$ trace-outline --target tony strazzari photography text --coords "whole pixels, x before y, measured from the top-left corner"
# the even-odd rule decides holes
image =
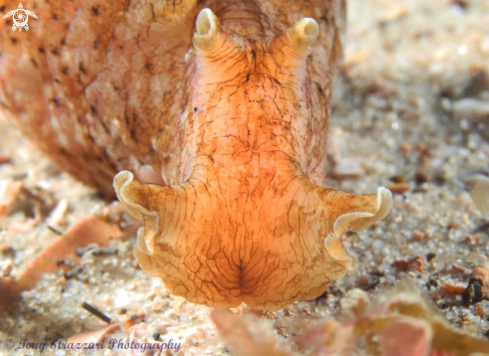
[[[54,338],[50,343],[30,342],[26,339],[21,339],[17,348],[18,350],[27,349],[39,350],[41,353],[45,350],[49,349],[56,350],[54,349],[67,350],[84,350],[82,349],[90,350],[101,349],[120,350],[124,349],[137,350],[144,352],[149,349],[158,350],[170,349],[178,352],[181,347],[181,343],[174,343],[172,338],[166,342],[137,342],[139,341],[124,342],[124,339],[112,339],[107,342],[93,343],[82,343],[64,342]]]

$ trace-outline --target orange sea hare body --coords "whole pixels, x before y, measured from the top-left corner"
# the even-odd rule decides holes
[[[63,17],[70,25],[61,41],[45,38],[43,26],[30,42],[30,51],[12,44],[3,45],[10,55],[23,55],[20,68],[14,68],[8,58],[0,56],[3,110],[18,120],[26,133],[39,142],[41,148],[70,173],[106,192],[113,176],[116,194],[130,214],[144,221],[144,227],[139,230],[135,255],[144,271],[154,276],[162,277],[169,292],[195,303],[234,307],[243,302],[256,309],[275,310],[296,300],[315,298],[356,263],[343,246],[341,239],[345,229],[360,231],[386,216],[392,204],[391,192],[381,187],[375,195],[359,196],[324,188],[326,177],[326,139],[329,117],[331,82],[341,55],[343,1],[284,2],[272,1],[182,2],[172,9],[165,0],[152,4],[115,2],[112,9],[104,3],[71,2],[65,6],[81,7],[79,11]],[[32,86],[14,84],[14,74],[34,76]],[[160,184],[143,184],[149,168]],[[75,33],[82,49],[75,49]],[[93,18],[104,15],[103,23]],[[103,26],[109,27],[109,34],[101,30]],[[29,94],[32,105],[25,106]]]

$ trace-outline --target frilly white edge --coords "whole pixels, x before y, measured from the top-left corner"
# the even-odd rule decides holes
[[[114,178],[113,186],[114,186],[118,198],[130,215],[139,220],[144,219],[146,225],[138,229],[137,236],[137,245],[139,250],[143,253],[150,255],[152,255],[154,250],[154,238],[158,229],[158,217],[157,212],[149,211],[139,204],[134,201],[130,186],[133,181],[134,177],[132,173],[128,171],[120,171]]]
[[[356,259],[348,253],[342,242],[342,237],[345,231],[349,229],[356,232],[361,231],[372,225],[374,223],[384,218],[389,212],[392,206],[392,193],[387,189],[379,186],[377,195],[378,203],[378,208],[375,213],[361,212],[357,212],[345,214],[338,217],[334,225],[334,233],[329,234],[324,241],[325,247],[330,255],[338,261],[342,261],[345,265],[346,269],[351,270],[357,267],[358,263]]]

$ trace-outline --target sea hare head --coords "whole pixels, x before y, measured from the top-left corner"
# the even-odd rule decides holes
[[[135,255],[143,270],[151,275],[161,277],[170,293],[181,296],[194,303],[235,307],[243,302],[256,309],[275,310],[296,300],[315,298],[322,293],[331,281],[341,278],[347,270],[355,267],[356,261],[345,249],[341,239],[346,230],[360,231],[386,216],[392,204],[391,192],[381,187],[376,195],[354,195],[320,187],[312,180],[316,144],[314,140],[321,135],[314,126],[315,114],[314,101],[306,63],[310,48],[320,33],[316,21],[307,18],[299,21],[285,32],[272,38],[250,36],[246,37],[224,31],[215,15],[207,8],[198,15],[193,49],[189,52],[187,60],[185,109],[180,119],[179,136],[179,184],[165,186],[140,184],[129,171],[120,172],[113,180],[117,195],[130,214],[145,221],[139,232]]]

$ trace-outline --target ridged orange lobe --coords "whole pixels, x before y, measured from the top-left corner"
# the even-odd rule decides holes
[[[178,141],[179,153],[176,184],[164,186],[142,184],[135,180],[132,173],[123,170],[114,178],[114,185],[119,199],[135,218],[144,220],[144,227],[139,230],[135,256],[146,273],[162,278],[170,293],[181,296],[194,303],[235,307],[243,302],[256,309],[276,310],[293,301],[314,298],[320,295],[333,280],[341,278],[347,270],[355,267],[356,261],[343,247],[342,236],[346,230],[360,231],[386,216],[392,204],[391,192],[381,187],[375,195],[354,195],[317,186],[310,173],[311,158],[318,134],[314,126],[315,112],[306,59],[320,31],[315,19],[305,18],[274,38],[243,37],[221,26],[215,14],[207,8],[198,14],[192,50],[188,54],[187,63],[184,110],[180,118]]]

